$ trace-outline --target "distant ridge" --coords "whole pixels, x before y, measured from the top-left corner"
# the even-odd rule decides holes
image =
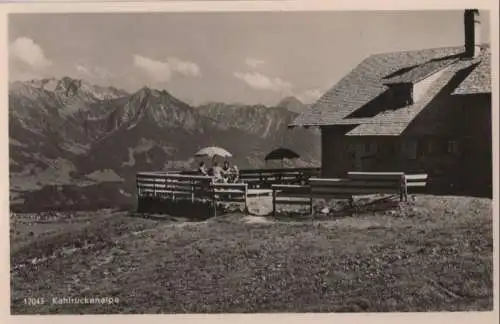
[[[276,107],[281,107],[289,110],[293,112],[300,113],[307,109],[308,105],[304,104],[300,100],[293,96],[288,96],[279,101],[279,102]]]
[[[288,147],[299,153],[301,158],[293,162],[302,166],[319,164],[319,135],[312,131],[298,128],[291,130],[286,126],[298,115],[285,107],[270,107],[263,105],[252,105],[215,103],[194,107],[175,97],[167,91],[143,87],[132,94],[115,88],[92,85],[86,81],[64,77],[11,83],[9,90],[9,170],[12,208],[34,211],[58,208],[78,209],[114,207],[133,203],[136,172],[191,168],[195,166],[193,155],[201,146],[221,145],[234,155],[232,161],[242,168],[253,168],[264,167],[264,156],[275,147]]]

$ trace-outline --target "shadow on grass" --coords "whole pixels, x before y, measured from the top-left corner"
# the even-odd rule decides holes
[[[154,197],[142,197],[138,202],[137,211],[129,213],[132,216],[146,218],[156,220],[162,220],[196,222],[205,221],[208,219],[230,213],[239,212],[244,212],[244,208],[239,205],[226,204],[222,203],[217,203],[214,210],[214,206],[211,200],[196,200],[192,201],[191,199],[165,199]]]
[[[270,218],[277,221],[292,222],[309,222],[313,220],[334,219],[347,217],[351,217],[362,214],[367,214],[384,213],[396,210],[400,208],[400,204],[396,196],[377,196],[375,197],[359,198],[355,200],[354,204],[351,206],[347,200],[341,200],[333,199],[329,200],[319,199],[313,202],[313,216],[309,212],[309,208],[300,208],[296,206],[291,206],[281,205],[275,215],[270,214],[258,217]],[[213,207],[210,201],[172,200],[163,200],[152,197],[148,197],[141,200],[136,212],[131,212],[130,216],[162,221],[181,222],[201,222],[211,219],[218,219],[237,214],[241,216],[245,215],[256,216],[245,212],[243,207],[238,205],[222,204],[218,203],[215,218],[213,214]],[[411,204],[412,196],[410,196],[410,202],[407,204]]]
[[[309,215],[309,211],[305,212],[290,210],[279,210],[274,218],[278,220],[288,221],[306,221],[326,219],[335,219],[354,216],[362,214],[368,214],[380,212],[384,213],[389,211],[398,209],[400,207],[400,203],[396,200],[394,196],[386,196],[382,197],[361,198],[356,200],[351,206],[347,200],[338,200],[334,199],[328,200],[321,199],[317,200],[313,203],[313,214]]]

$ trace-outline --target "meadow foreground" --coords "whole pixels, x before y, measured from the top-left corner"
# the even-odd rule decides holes
[[[493,306],[493,264],[492,205],[491,199],[452,197],[417,196],[417,200],[391,213],[369,213],[334,219],[286,221],[232,214],[202,222],[145,219],[131,216],[123,212],[104,211],[98,214],[80,213],[71,218],[56,218],[43,221],[32,215],[18,214],[11,218],[11,308],[12,314],[95,313],[301,312],[358,312],[491,310]],[[105,305],[63,305],[51,303],[51,297],[118,297],[119,303]],[[45,304],[27,305],[24,298],[45,298]]]

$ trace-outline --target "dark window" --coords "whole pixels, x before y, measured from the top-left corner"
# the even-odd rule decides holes
[[[413,104],[413,86],[410,84],[396,84],[391,86],[389,93],[389,98],[392,109],[397,109]]]
[[[429,140],[428,142],[427,140],[427,146],[426,144],[427,152],[425,153],[431,154],[435,153],[435,144],[434,142]]]
[[[459,153],[459,146],[458,141],[454,140],[449,140],[448,142],[447,151],[448,153],[457,154]]]
[[[386,158],[393,158],[396,152],[396,146],[394,143],[386,142],[388,143],[383,143],[380,149],[381,156],[383,156]]]
[[[410,139],[405,142],[405,148],[406,154],[409,159],[416,159],[417,157],[417,149],[418,143],[416,140]]]
[[[371,141],[367,140],[366,142],[365,140],[365,153],[370,153],[371,151]]]
[[[428,139],[426,142],[426,153],[430,155],[443,153],[444,151],[445,153],[446,149],[444,146],[442,141],[435,139]]]
[[[417,142],[417,147],[416,149],[417,157],[421,157],[425,155],[426,153],[426,149],[425,151],[426,145],[426,144],[425,140],[421,139],[420,138]]]
[[[387,146],[387,153],[391,155],[395,153],[395,145],[392,143],[388,143]]]

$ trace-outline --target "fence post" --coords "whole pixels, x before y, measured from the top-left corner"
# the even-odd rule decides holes
[[[248,199],[247,201],[248,195],[248,184],[245,184],[244,187],[244,191],[245,207],[245,212],[246,214],[250,213],[248,211]]]
[[[190,181],[191,198],[191,203],[194,203],[194,190],[195,182],[192,178]]]
[[[136,194],[137,208],[136,206],[137,212],[140,212],[141,210],[141,189],[139,185],[139,176],[140,175],[136,174]]]
[[[216,196],[215,185],[212,183],[210,183],[209,186],[209,190],[211,194],[212,198],[212,211],[213,217],[216,217],[217,215],[217,201]]]
[[[312,217],[313,215],[313,203],[312,186],[310,181],[308,185],[309,197],[309,213]]]
[[[272,192],[272,197],[273,213],[273,217],[277,216],[276,215],[276,188],[273,186],[271,186]]]
[[[165,181],[170,181],[170,185],[172,197],[172,201],[176,200],[175,199],[175,191],[174,193],[175,189],[174,180],[172,179],[167,180]]]

